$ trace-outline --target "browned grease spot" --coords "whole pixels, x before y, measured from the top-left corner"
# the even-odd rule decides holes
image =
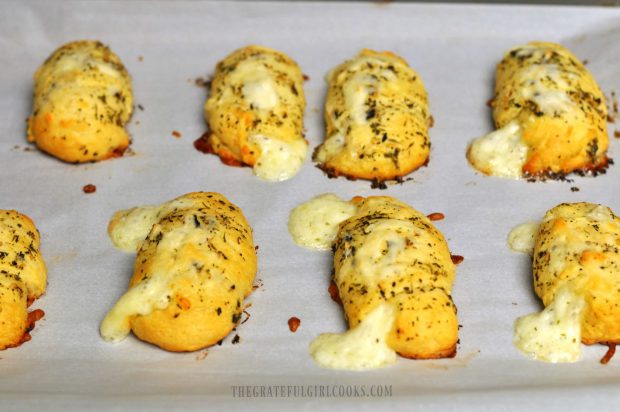
[[[328,288],[328,292],[330,295],[331,299],[335,302],[339,304],[343,303],[342,302],[340,298],[338,289],[336,284],[332,281],[331,281],[329,286]]]
[[[303,75],[303,80],[306,81],[310,80],[310,77],[308,75],[304,74]]]
[[[489,98],[491,99],[487,100],[486,105],[491,108],[493,108],[494,102],[494,98]]]
[[[32,338],[30,333],[35,327],[35,323],[45,316],[44,310],[39,309],[35,309],[35,310],[28,313],[26,330],[19,341],[15,344],[7,345],[6,348],[18,347],[22,344],[31,340]]]
[[[87,185],[83,186],[83,192],[87,194],[90,194],[96,192],[97,187],[93,184],[85,184]]]
[[[182,137],[181,133],[175,130],[173,130],[171,134],[172,134],[173,137],[177,138],[177,139]]]
[[[440,363],[432,362],[424,363],[423,365],[432,369],[448,370],[453,367],[467,367],[472,360],[480,354],[480,350],[474,350],[462,356],[455,357],[448,363]]]
[[[444,219],[445,217],[446,216],[442,213],[438,212],[435,212],[428,215],[426,216],[432,221],[439,221]]]
[[[613,357],[615,355],[616,345],[615,343],[609,343],[605,345],[609,346],[608,347],[608,350],[600,361],[601,364],[606,365]]]
[[[292,317],[288,319],[288,326],[290,331],[294,333],[299,327],[301,322],[299,318],[295,317]]]
[[[619,130],[615,130],[613,134],[615,138],[620,138],[620,132]]]
[[[264,285],[262,279],[257,279],[256,283],[253,286],[253,291],[254,291],[258,289],[264,287]]]
[[[66,260],[70,260],[76,257],[78,253],[76,249],[72,249],[67,252],[68,253],[62,254],[60,254],[51,256],[50,261],[54,264],[59,264]]]
[[[205,359],[208,355],[208,350],[205,349],[196,355],[196,359],[197,361],[201,361]]]
[[[242,312],[246,315],[245,319],[240,322],[240,324],[244,324],[245,323],[250,319],[251,315],[248,311],[247,309],[251,307],[252,305],[253,304],[250,303],[246,304]]]
[[[232,156],[226,155],[222,153],[217,153],[213,148],[209,142],[208,139],[210,132],[207,131],[200,137],[194,141],[194,145],[195,149],[203,153],[208,154],[214,154],[219,156],[221,162],[229,166],[234,166],[238,167],[247,166],[238,160],[233,158]]]
[[[206,79],[202,77],[198,77],[194,80],[194,84],[199,87],[209,88],[211,84],[211,79]]]
[[[454,264],[457,265],[458,265],[464,261],[464,257],[460,255],[451,255],[451,259]]]

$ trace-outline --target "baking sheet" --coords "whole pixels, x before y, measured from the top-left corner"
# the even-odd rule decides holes
[[[535,39],[562,42],[584,59],[606,93],[620,90],[620,10],[606,8],[466,5],[141,1],[0,2],[0,208],[15,208],[33,217],[42,234],[42,250],[49,269],[48,292],[35,305],[47,312],[34,331],[32,340],[19,348],[0,352],[0,409],[201,409],[216,408],[321,409],[329,407],[370,409],[520,409],[531,406],[562,410],[596,404],[599,409],[613,409],[620,399],[620,359],[603,366],[598,363],[606,348],[599,346],[585,348],[581,363],[552,365],[527,360],[511,345],[513,319],[541,308],[531,288],[528,257],[510,252],[504,239],[515,224],[541,217],[548,208],[565,201],[588,201],[606,204],[620,212],[620,164],[597,178],[571,177],[573,182],[530,183],[484,177],[474,172],[464,159],[468,141],[493,129],[489,110],[484,103],[492,96],[494,66],[508,47]],[[430,165],[410,175],[414,179],[383,191],[371,190],[368,182],[328,179],[308,161],[297,177],[283,183],[267,183],[254,177],[249,168],[224,167],[217,158],[196,152],[191,143],[206,130],[201,113],[207,91],[195,85],[195,78],[207,78],[218,61],[235,49],[253,42],[282,50],[297,60],[310,79],[305,83],[307,137],[313,149],[323,139],[322,106],[326,90],[324,73],[364,47],[393,51],[404,57],[421,75],[428,89],[435,125],[431,130],[432,149]],[[398,197],[425,213],[444,212],[446,219],[436,223],[446,236],[452,252],[466,257],[458,269],[453,294],[462,326],[456,359],[416,361],[401,359],[392,368],[360,373],[320,369],[307,354],[308,343],[319,333],[346,329],[341,310],[327,295],[331,254],[305,250],[292,243],[286,229],[288,212],[314,195],[331,191],[344,198],[381,194]],[[130,337],[116,346],[103,342],[98,335],[99,322],[126,288],[135,256],[115,250],[106,236],[107,220],[117,209],[160,202],[197,190],[220,192],[242,208],[254,229],[259,251],[259,289],[249,298],[251,318],[220,345],[194,354],[171,354]],[[137,108],[128,130],[134,138],[132,157],[74,167],[27,148],[24,120],[31,109],[32,73],[59,44],[82,38],[103,40],[121,57],[133,78]],[[382,398],[322,397],[234,398],[232,385],[391,385],[391,396]],[[286,321],[293,315],[302,319],[297,334],[289,332]],[[610,156],[618,157],[620,141],[612,138]],[[85,195],[82,186],[95,183],[97,193]],[[239,345],[230,343],[235,333],[241,337]]]

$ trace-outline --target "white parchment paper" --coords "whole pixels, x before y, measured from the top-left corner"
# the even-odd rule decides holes
[[[525,359],[511,344],[513,319],[541,308],[531,288],[529,258],[509,251],[504,240],[513,225],[541,217],[547,209],[563,201],[601,202],[620,212],[620,165],[611,166],[607,174],[594,178],[573,177],[574,182],[529,183],[484,177],[474,172],[464,158],[468,141],[493,129],[486,101],[492,96],[494,66],[509,47],[532,40],[561,41],[584,59],[606,93],[620,90],[620,9],[419,4],[154,1],[0,2],[0,208],[15,208],[33,217],[42,234],[42,251],[49,267],[49,290],[35,305],[47,313],[33,332],[33,340],[18,348],[0,352],[0,409],[88,410],[113,409],[310,409],[332,408],[365,410],[541,408],[564,410],[596,405],[597,409],[615,409],[620,399],[620,358],[603,367],[597,362],[606,350],[600,346],[585,348],[582,362],[554,366]],[[307,100],[306,129],[312,149],[323,140],[322,106],[326,90],[323,75],[363,47],[394,51],[403,57],[423,76],[436,126],[431,131],[432,149],[430,165],[412,174],[413,180],[381,191],[371,190],[368,182],[327,179],[309,160],[296,178],[282,183],[266,183],[254,177],[249,168],[224,167],[216,157],[198,153],[191,144],[206,128],[202,115],[207,90],[194,84],[194,79],[212,74],[215,63],[235,49],[253,42],[282,50],[294,58],[310,78],[305,85]],[[458,269],[453,295],[462,327],[457,358],[434,361],[399,360],[395,366],[362,374],[319,369],[307,354],[307,345],[318,333],[345,330],[342,310],[327,296],[331,254],[307,251],[292,243],[285,227],[290,209],[311,197],[329,191],[345,198],[381,194],[398,197],[425,213],[444,212],[446,219],[437,223],[454,253],[466,257]],[[172,354],[130,337],[116,346],[101,341],[98,332],[99,322],[126,288],[135,256],[115,250],[106,235],[107,220],[117,209],[166,201],[189,191],[219,191],[242,208],[254,229],[259,250],[259,278],[263,285],[249,298],[251,318],[220,345],[199,353]],[[27,147],[24,120],[31,110],[32,74],[45,58],[62,43],[83,38],[103,40],[121,57],[132,76],[137,107],[129,128],[133,138],[134,156],[89,165],[71,166]],[[233,385],[392,385],[391,398],[321,398],[315,397],[233,398]],[[289,332],[286,321],[293,315],[302,319],[297,334]],[[612,138],[610,156],[618,158],[620,141]],[[97,193],[85,195],[82,186],[95,183]],[[179,139],[172,137],[173,129],[183,134]],[[237,332],[240,344],[230,343]]]

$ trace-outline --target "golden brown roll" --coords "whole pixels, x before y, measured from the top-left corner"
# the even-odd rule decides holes
[[[533,255],[534,290],[546,306],[552,302],[558,289],[567,284],[571,285],[572,290],[584,297],[586,305],[582,322],[582,342],[586,344],[603,343],[620,343],[620,254],[620,219],[607,207],[589,203],[560,204],[547,212],[539,229]]]
[[[129,120],[133,110],[133,96],[130,76],[118,56],[111,51],[108,47],[97,41],[75,41],[62,46],[53,53],[36,72],[34,78],[35,82],[32,114],[28,120],[28,140],[35,143],[42,150],[66,162],[79,163],[97,161],[122,155],[131,141],[124,127]]]
[[[0,210],[0,350],[16,346],[30,339],[28,333],[33,325],[33,320],[28,311],[28,307],[32,301],[40,297],[46,291],[47,273],[45,265],[39,250],[40,237],[35,225],[29,217],[13,210]],[[43,315],[42,311],[36,310],[37,314],[37,318]]]
[[[499,130],[475,140],[469,148],[467,156],[473,166],[485,174],[508,177],[553,177],[574,172],[584,172],[601,170],[607,166],[608,137],[606,124],[607,110],[604,95],[592,76],[578,58],[561,45],[544,42],[532,42],[509,50],[497,67],[495,93],[492,103],[494,121]]]
[[[364,49],[356,57],[343,63],[328,74],[327,79],[329,86],[324,113],[326,125],[326,140],[315,150],[313,160],[330,176],[343,176],[371,180],[380,182],[401,177],[427,163],[430,151],[428,128],[432,121],[429,112],[427,94],[420,76],[401,58],[390,52],[380,52]]]
[[[458,331],[456,308],[450,295],[455,275],[455,266],[443,235],[433,226],[429,218],[402,202],[391,197],[356,197],[348,203],[331,194],[325,194],[314,198],[294,209],[289,217],[289,230],[296,243],[314,249],[325,249],[330,243],[334,252],[334,280],[350,329],[342,335],[322,334],[310,345],[310,353],[320,365],[331,368],[360,370],[385,366],[395,361],[394,351],[404,357],[422,359],[449,357],[455,356]]]
[[[350,328],[354,327],[378,304],[385,301],[396,308],[395,321],[387,344],[401,356],[421,359],[451,357],[455,355],[458,330],[455,306],[451,297],[451,291],[455,276],[455,268],[445,239],[426,216],[404,203],[390,197],[353,198],[358,209],[355,215],[341,224],[334,245],[334,277]]]
[[[261,178],[272,181],[288,180],[298,172],[306,158],[308,144],[303,138],[303,118],[305,107],[305,100],[303,88],[303,75],[298,65],[290,57],[278,51],[260,46],[248,46],[234,52],[216,65],[216,71],[211,83],[210,95],[205,106],[205,117],[209,127],[207,140],[208,150],[218,155],[225,164],[253,166],[254,173]]]
[[[121,341],[131,330],[139,338],[170,351],[193,351],[215,344],[226,336],[239,322],[244,306],[242,300],[251,293],[257,265],[251,229],[240,209],[218,193],[195,192],[184,195],[162,205],[129,209],[117,212],[109,224],[109,234],[114,244],[125,251],[138,251],[129,291],[122,296],[105,318],[100,329],[102,337],[109,341]]]

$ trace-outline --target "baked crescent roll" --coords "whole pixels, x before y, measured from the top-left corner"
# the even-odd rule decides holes
[[[335,196],[329,194],[315,198],[293,210],[289,222],[289,227],[296,242],[308,247],[320,249],[319,240],[333,238],[332,248],[334,252],[334,278],[350,329],[337,345],[332,335],[320,336],[311,346],[311,353],[317,362],[329,367],[359,369],[383,366],[390,361],[381,343],[384,339],[390,349],[405,357],[423,359],[455,356],[458,331],[456,308],[450,295],[455,275],[455,267],[445,239],[426,216],[400,201],[390,197],[356,197],[350,202],[341,201],[338,206]],[[342,360],[351,353],[356,353],[358,358],[364,357],[363,363]],[[361,351],[359,342],[365,342],[362,337],[373,337],[363,345],[369,349]],[[335,229],[332,237],[325,234],[325,225]],[[360,335],[353,340],[350,335]]]
[[[606,153],[608,146],[608,138],[606,121],[607,111],[604,95],[592,76],[578,58],[561,45],[544,42],[533,42],[509,49],[497,67],[495,93],[492,103],[494,120],[498,130],[476,140],[470,145],[467,156],[473,166],[484,174],[508,177],[547,177],[562,176],[572,172],[585,172],[605,169],[608,163]]]
[[[240,209],[218,193],[195,192],[184,195],[162,205],[129,209],[117,212],[110,222],[108,231],[113,243],[124,251],[138,251],[133,275],[128,289],[103,320],[100,331],[105,340],[116,342],[122,340],[132,331],[139,338],[170,351],[193,351],[215,344],[226,336],[239,322],[244,305],[242,300],[251,293],[257,265],[251,229]]]
[[[45,264],[39,250],[40,236],[35,226],[30,218],[14,210],[0,210],[0,350],[16,346],[29,339],[28,333],[32,327],[32,320],[29,316],[28,307],[32,301],[40,297],[46,291],[47,273]],[[37,310],[41,315],[43,311]]]
[[[580,354],[579,341],[588,344],[620,344],[620,244],[620,219],[607,207],[590,203],[559,204],[547,212],[539,225],[533,225],[529,237],[532,243],[534,289],[543,302],[546,308],[543,314],[531,315],[521,319],[517,324],[517,342],[523,351],[538,359],[550,361],[573,361],[578,359]],[[512,238],[517,238],[518,228],[513,231]],[[535,325],[536,331],[531,331]]]
[[[451,297],[451,291],[455,276],[455,268],[445,239],[426,216],[404,203],[390,197],[370,197],[353,199],[358,208],[354,216],[341,224],[334,245],[334,278],[350,327],[355,327],[377,304],[386,301],[396,308],[395,322],[387,343],[401,356],[420,359],[450,357],[455,356],[458,328],[455,306]]]
[[[205,117],[209,127],[208,142],[208,150],[218,155],[225,164],[252,166],[255,174],[259,177],[270,181],[277,181],[289,179],[299,171],[306,157],[308,145],[303,136],[303,118],[305,107],[305,100],[303,88],[303,75],[297,63],[283,53],[272,49],[260,46],[248,46],[234,52],[216,65],[216,71],[211,83],[210,95],[205,106]]]
[[[380,52],[364,49],[356,57],[343,63],[328,74],[327,79],[329,86],[325,107],[326,139],[315,151],[313,158],[329,176],[343,176],[378,181],[397,179],[427,163],[430,151],[428,128],[432,120],[429,112],[427,94],[420,76],[401,58],[390,52]]]
[[[28,121],[28,140],[35,143],[42,150],[66,162],[77,163],[97,161],[122,155],[131,141],[124,127],[129,120],[133,110],[133,96],[130,77],[118,56],[111,51],[108,47],[97,41],[75,41],[62,46],[53,53],[35,73],[33,111]]]

